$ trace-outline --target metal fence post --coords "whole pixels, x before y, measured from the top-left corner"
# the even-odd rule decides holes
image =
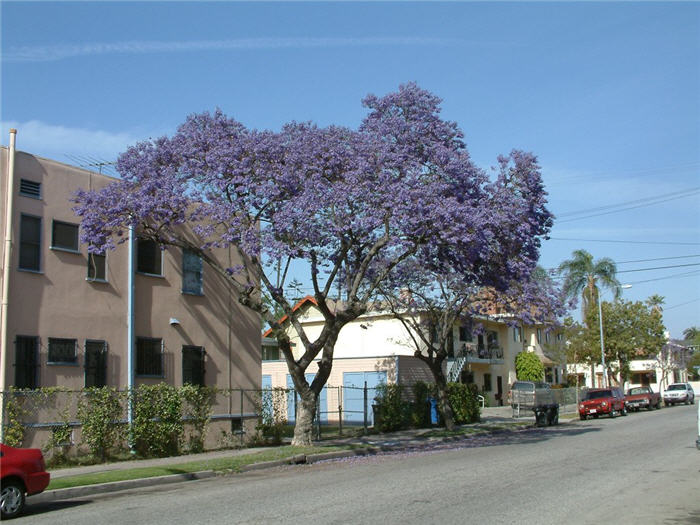
[[[244,438],[243,437],[244,431],[243,410],[243,389],[240,389],[240,414],[239,412],[240,420],[240,424],[241,428],[240,433],[240,437],[241,445],[243,445]]]
[[[316,431],[317,440],[321,440],[321,424],[320,420],[321,414],[320,401],[320,397],[316,402],[316,427],[317,433]]]
[[[368,421],[367,404],[368,396],[367,385],[367,381],[365,381],[364,384],[363,395],[364,393],[364,408],[363,412],[364,420],[364,435],[367,435],[368,431]]]
[[[339,436],[342,436],[342,423],[343,419],[342,408],[342,388],[340,385],[338,388],[338,410],[339,418],[338,422],[339,428]]]

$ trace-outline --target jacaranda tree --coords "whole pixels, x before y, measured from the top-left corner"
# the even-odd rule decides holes
[[[358,129],[291,122],[277,132],[253,130],[219,112],[190,115],[173,136],[138,143],[121,155],[116,166],[123,179],[98,192],[81,191],[76,197],[76,212],[82,219],[82,239],[94,252],[113,247],[117,239],[124,240],[129,228],[165,247],[182,247],[197,252],[206,263],[229,279],[243,305],[259,313],[272,328],[300,398],[293,445],[311,444],[312,419],[319,396],[331,372],[335,343],[342,327],[365,312],[375,296],[379,285],[389,277],[400,279],[399,264],[410,259],[426,262],[449,259],[451,266],[478,274],[488,261],[499,259],[511,275],[526,274],[537,256],[539,240],[534,238],[551,219],[543,209],[543,194],[537,173],[525,173],[511,180],[509,173],[492,181],[470,161],[459,126],[440,117],[439,99],[413,83],[383,97],[369,96],[363,101],[369,112]],[[317,306],[325,320],[320,336],[309,339],[285,291],[286,270],[294,261],[307,264]],[[304,347],[295,355],[284,327],[262,298],[265,293],[285,313]],[[241,264],[224,268],[210,253],[211,247],[229,247],[238,252]],[[318,371],[309,385],[304,374],[313,360],[318,360]],[[331,308],[328,299],[340,288],[341,305]],[[196,237],[181,233],[185,223]],[[510,257],[517,250],[521,257]]]

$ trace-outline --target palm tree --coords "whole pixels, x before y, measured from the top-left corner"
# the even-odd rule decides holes
[[[661,314],[663,310],[663,306],[662,306],[665,302],[665,297],[655,294],[646,299],[645,303],[654,311]]]
[[[696,342],[696,345],[700,340],[700,328],[696,326],[684,329],[683,334],[685,341]]]
[[[558,272],[565,276],[562,288],[565,295],[570,298],[578,297],[581,293],[582,301],[582,314],[585,323],[589,311],[597,302],[599,290],[598,285],[610,289],[613,293],[616,300],[620,295],[620,284],[616,277],[617,270],[616,265],[610,258],[604,258],[594,261],[593,256],[585,250],[575,250],[572,254],[572,258],[561,263],[558,268]]]

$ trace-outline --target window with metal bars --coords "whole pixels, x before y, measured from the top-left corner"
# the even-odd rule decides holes
[[[98,340],[87,340],[85,343],[85,356],[84,360],[85,376],[85,387],[101,387],[106,386],[107,372],[107,342]]]
[[[17,335],[15,341],[15,378],[14,385],[16,388],[29,389],[34,389],[38,387],[37,380],[38,356],[39,338],[35,336],[21,336]]]
[[[163,356],[163,341],[159,338],[152,338],[138,337],[136,341],[136,375],[143,376],[164,377]]]
[[[48,343],[48,364],[77,364],[77,339],[53,338],[49,338]]]
[[[183,345],[182,350],[183,384],[190,384],[198,386],[204,386],[205,358],[205,352],[203,347],[188,345]]]

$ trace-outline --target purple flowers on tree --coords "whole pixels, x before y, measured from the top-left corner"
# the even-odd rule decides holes
[[[403,269],[413,264],[437,270],[448,268],[472,284],[502,287],[508,282],[529,277],[538,258],[540,238],[546,234],[552,223],[535,157],[516,151],[499,160],[500,170],[495,181],[472,163],[457,124],[440,118],[439,98],[411,83],[383,97],[369,96],[363,101],[369,112],[358,129],[291,122],[277,132],[251,130],[220,112],[190,115],[173,136],[136,144],[120,157],[117,168],[123,179],[100,191],[78,193],[76,212],[82,219],[82,240],[94,250],[110,249],[131,225],[143,236],[169,246],[180,246],[197,251],[207,263],[230,279],[242,304],[259,312],[273,329],[300,398],[294,444],[310,444],[312,419],[318,396],[330,373],[335,342],[342,327],[364,313],[388,277],[395,283],[409,277]],[[307,263],[317,305],[326,321],[319,337],[310,341],[284,291],[286,270],[294,260]],[[261,300],[262,291],[288,316],[304,347],[295,356],[285,329]],[[207,253],[212,247],[230,246],[239,253],[240,265],[226,269]],[[311,361],[320,358],[319,371],[310,385],[303,376]],[[331,309],[327,300],[341,288],[341,307]],[[196,236],[182,234],[185,223]],[[280,279],[272,278],[279,268]]]

